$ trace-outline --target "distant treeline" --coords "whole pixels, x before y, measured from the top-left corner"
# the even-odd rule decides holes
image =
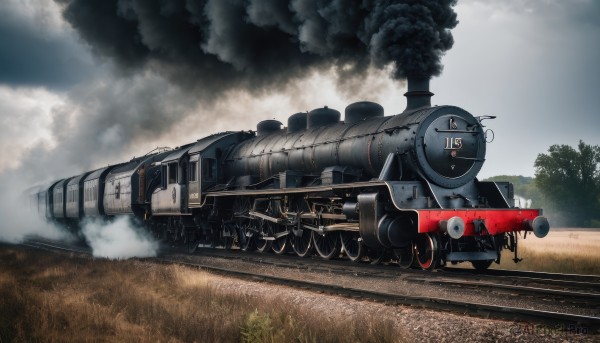
[[[531,208],[540,208],[544,210],[544,215],[549,218],[552,227],[595,227],[600,229],[600,221],[596,218],[582,218],[572,211],[561,209],[543,194],[536,182],[536,178],[518,175],[500,175],[485,179],[484,181],[507,181],[512,183],[514,188],[515,197],[520,197],[531,200]]]

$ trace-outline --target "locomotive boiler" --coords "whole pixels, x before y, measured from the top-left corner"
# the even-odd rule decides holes
[[[127,171],[117,175],[118,167],[99,182],[106,183],[101,187],[95,184],[93,199],[103,200],[107,209],[125,198],[128,211],[107,211],[106,216],[129,215],[160,237],[173,242],[183,242],[192,250],[200,245],[310,256],[314,253],[324,258],[346,257],[353,261],[376,261],[391,257],[403,267],[419,266],[424,269],[432,269],[444,264],[470,261],[476,268],[483,269],[500,260],[503,249],[511,250],[517,262],[517,238],[522,233],[532,232],[540,238],[547,234],[550,227],[541,210],[515,208],[512,185],[507,182],[482,182],[476,178],[486,158],[486,136],[483,121],[493,117],[475,116],[457,106],[431,106],[428,79],[409,79],[406,110],[397,115],[385,116],[382,106],[368,101],[348,105],[342,122],[340,112],[326,107],[290,116],[286,128],[277,120],[266,120],[259,123],[256,131],[225,132],[209,136],[171,151],[146,156],[128,163]],[[70,187],[85,187],[86,182],[69,182]],[[42,190],[52,195],[52,188],[64,181]],[[47,204],[58,206],[56,200]]]

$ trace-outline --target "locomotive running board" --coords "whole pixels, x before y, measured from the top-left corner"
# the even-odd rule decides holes
[[[314,193],[331,192],[338,190],[368,187],[379,187],[386,186],[386,182],[378,180],[368,181],[321,186],[316,186],[297,188],[271,189],[250,190],[246,189],[242,190],[235,190],[205,193],[207,197],[243,196],[256,195],[280,195]]]

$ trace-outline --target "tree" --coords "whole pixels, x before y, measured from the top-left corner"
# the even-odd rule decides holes
[[[564,213],[575,226],[589,226],[595,223],[600,215],[600,147],[588,145],[580,141],[578,147],[578,151],[567,145],[552,145],[549,149],[547,154],[539,154],[534,164],[537,186],[544,195],[554,206],[558,210]]]

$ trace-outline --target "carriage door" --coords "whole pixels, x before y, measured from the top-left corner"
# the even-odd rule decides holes
[[[188,176],[189,169],[189,165],[188,158],[184,157],[181,162],[181,167],[179,168],[180,174],[180,188],[181,192],[179,197],[181,201],[179,210],[183,213],[188,206],[188,190],[189,174]]]
[[[189,169],[188,174],[188,186],[189,204],[200,204],[200,196],[199,198],[200,191],[199,186],[200,188],[199,172],[199,155],[195,155],[190,157],[188,168]]]
[[[168,173],[167,190],[170,197],[170,206],[168,206],[171,212],[179,212],[180,201],[179,200],[180,191],[180,187],[178,183],[179,179],[178,170],[178,162],[172,162],[167,165]]]
[[[201,158],[201,181],[202,183],[201,188],[204,192],[217,184],[217,160],[213,158]]]

